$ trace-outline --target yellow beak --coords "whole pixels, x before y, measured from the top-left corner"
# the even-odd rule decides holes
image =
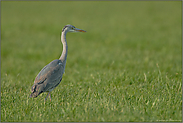
[[[80,32],[86,32],[86,31],[81,29],[75,28],[75,31]]]

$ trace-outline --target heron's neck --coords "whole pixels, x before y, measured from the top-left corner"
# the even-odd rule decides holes
[[[63,62],[66,62],[68,49],[66,38],[66,33],[68,32],[64,31],[63,30],[61,37],[61,41],[63,45],[63,50],[61,55],[59,59],[60,60]]]

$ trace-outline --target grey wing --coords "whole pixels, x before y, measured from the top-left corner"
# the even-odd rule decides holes
[[[62,62],[60,61],[62,60],[55,60],[51,62],[42,69],[39,73],[35,79],[34,84],[31,90],[33,94],[34,92],[36,97],[41,93],[46,91],[50,91],[56,87],[60,82],[62,78],[62,76],[64,72],[64,66]]]

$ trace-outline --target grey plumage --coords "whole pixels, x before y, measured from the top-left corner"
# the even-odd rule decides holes
[[[58,86],[62,79],[62,75],[64,74],[66,62],[68,49],[66,38],[67,31],[68,32],[86,32],[86,31],[79,29],[78,29],[71,25],[66,25],[62,30],[61,41],[63,45],[63,50],[61,55],[59,59],[54,60],[47,65],[41,70],[37,76],[34,81],[34,83],[31,89],[31,93],[30,97],[36,97],[40,95],[40,94],[44,92],[48,92],[48,94],[45,99],[46,100],[49,94],[50,100],[51,102],[51,97],[50,93],[54,88]]]

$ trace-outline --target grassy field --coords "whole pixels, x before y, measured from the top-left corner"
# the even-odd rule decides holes
[[[10,122],[14,121],[19,122],[52,122],[75,121],[147,121],[182,121],[182,55],[181,51],[182,47],[181,35],[181,2],[173,2],[169,1],[165,2],[144,2],[146,1],[136,2],[117,1],[99,2],[93,1],[87,2],[83,1],[69,2],[60,1],[50,2],[7,2],[3,1],[1,4],[1,122]],[[67,33],[68,49],[69,47],[65,73],[60,84],[52,93],[52,101],[47,100],[44,104],[44,99],[47,93],[42,94],[36,98],[29,98],[34,79],[41,69],[51,61],[60,57],[62,50],[62,45],[60,41],[60,35],[62,28],[67,24],[71,24],[88,32],[84,33]]]

